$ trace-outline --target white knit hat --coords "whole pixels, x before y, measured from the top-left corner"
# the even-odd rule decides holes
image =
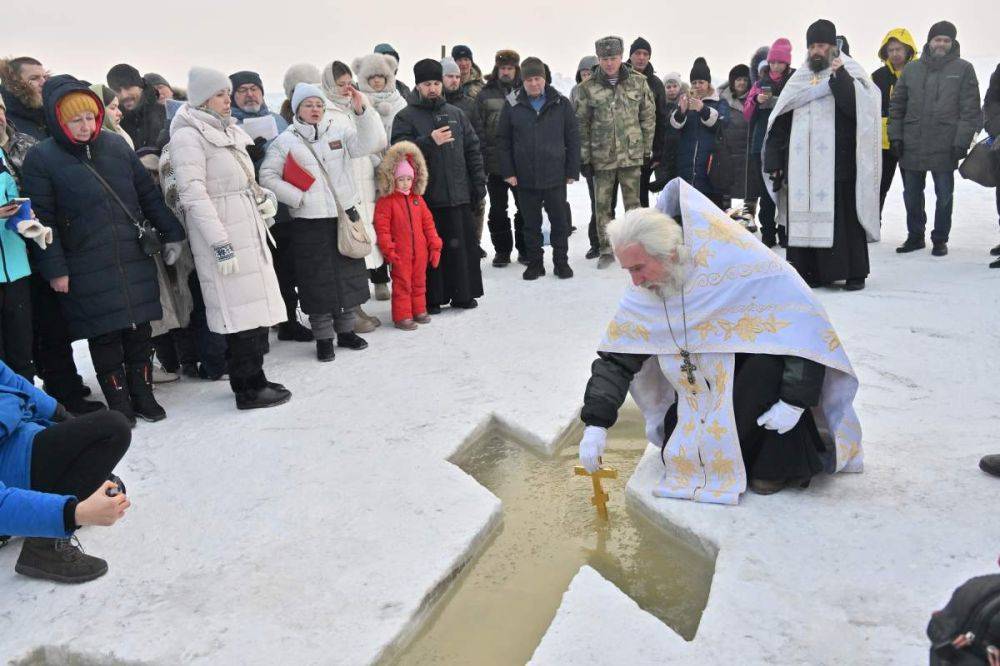
[[[187,92],[189,104],[193,107],[200,107],[212,97],[222,90],[232,92],[232,85],[228,76],[221,72],[207,68],[197,67],[192,67],[188,75],[188,87]]]
[[[439,60],[442,67],[442,75],[460,75],[460,70],[454,59],[446,57]]]
[[[325,103],[326,99],[322,90],[315,85],[308,83],[298,83],[294,89],[291,101],[292,112],[296,114],[300,104],[306,99],[313,97],[317,97]]]

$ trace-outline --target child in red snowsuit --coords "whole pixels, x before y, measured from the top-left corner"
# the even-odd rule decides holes
[[[431,319],[427,312],[426,297],[426,274],[428,262],[433,267],[437,267],[441,257],[442,241],[436,231],[433,217],[422,196],[427,184],[427,167],[419,148],[411,142],[399,142],[389,149],[378,170],[379,199],[375,206],[374,222],[379,248],[391,267],[392,293],[392,317],[396,327],[405,330],[416,330],[417,323],[428,324]]]

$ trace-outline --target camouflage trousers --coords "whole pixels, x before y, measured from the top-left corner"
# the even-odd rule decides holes
[[[595,171],[594,176],[594,193],[597,230],[600,254],[611,254],[612,250],[606,232],[607,224],[614,218],[615,212],[613,206],[615,184],[620,184],[625,211],[640,207],[639,193],[641,166],[630,167]]]

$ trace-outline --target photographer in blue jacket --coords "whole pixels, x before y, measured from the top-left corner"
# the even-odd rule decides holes
[[[127,451],[131,437],[131,425],[122,414],[113,410],[104,410],[74,418],[58,402],[15,373],[0,360],[0,533],[25,537],[15,570],[23,575],[68,583],[86,582],[107,573],[107,563],[102,559],[84,554],[73,534],[77,528],[86,525],[112,525],[123,516],[130,504],[120,480],[112,475],[114,467]]]

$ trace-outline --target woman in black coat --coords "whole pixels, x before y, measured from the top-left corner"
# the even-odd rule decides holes
[[[120,137],[101,131],[104,104],[84,83],[66,74],[50,79],[43,89],[43,105],[52,136],[31,149],[23,165],[23,188],[40,220],[53,229],[53,244],[36,255],[38,269],[58,294],[73,339],[87,338],[97,377],[110,408],[121,411],[134,424],[136,415],[151,421],[162,420],[167,414],[152,396],[150,322],[162,318],[155,262],[141,248],[136,223],[146,219],[165,240],[164,258],[169,264],[177,258],[185,232],[165,204],[161,193],[127,143]]]

